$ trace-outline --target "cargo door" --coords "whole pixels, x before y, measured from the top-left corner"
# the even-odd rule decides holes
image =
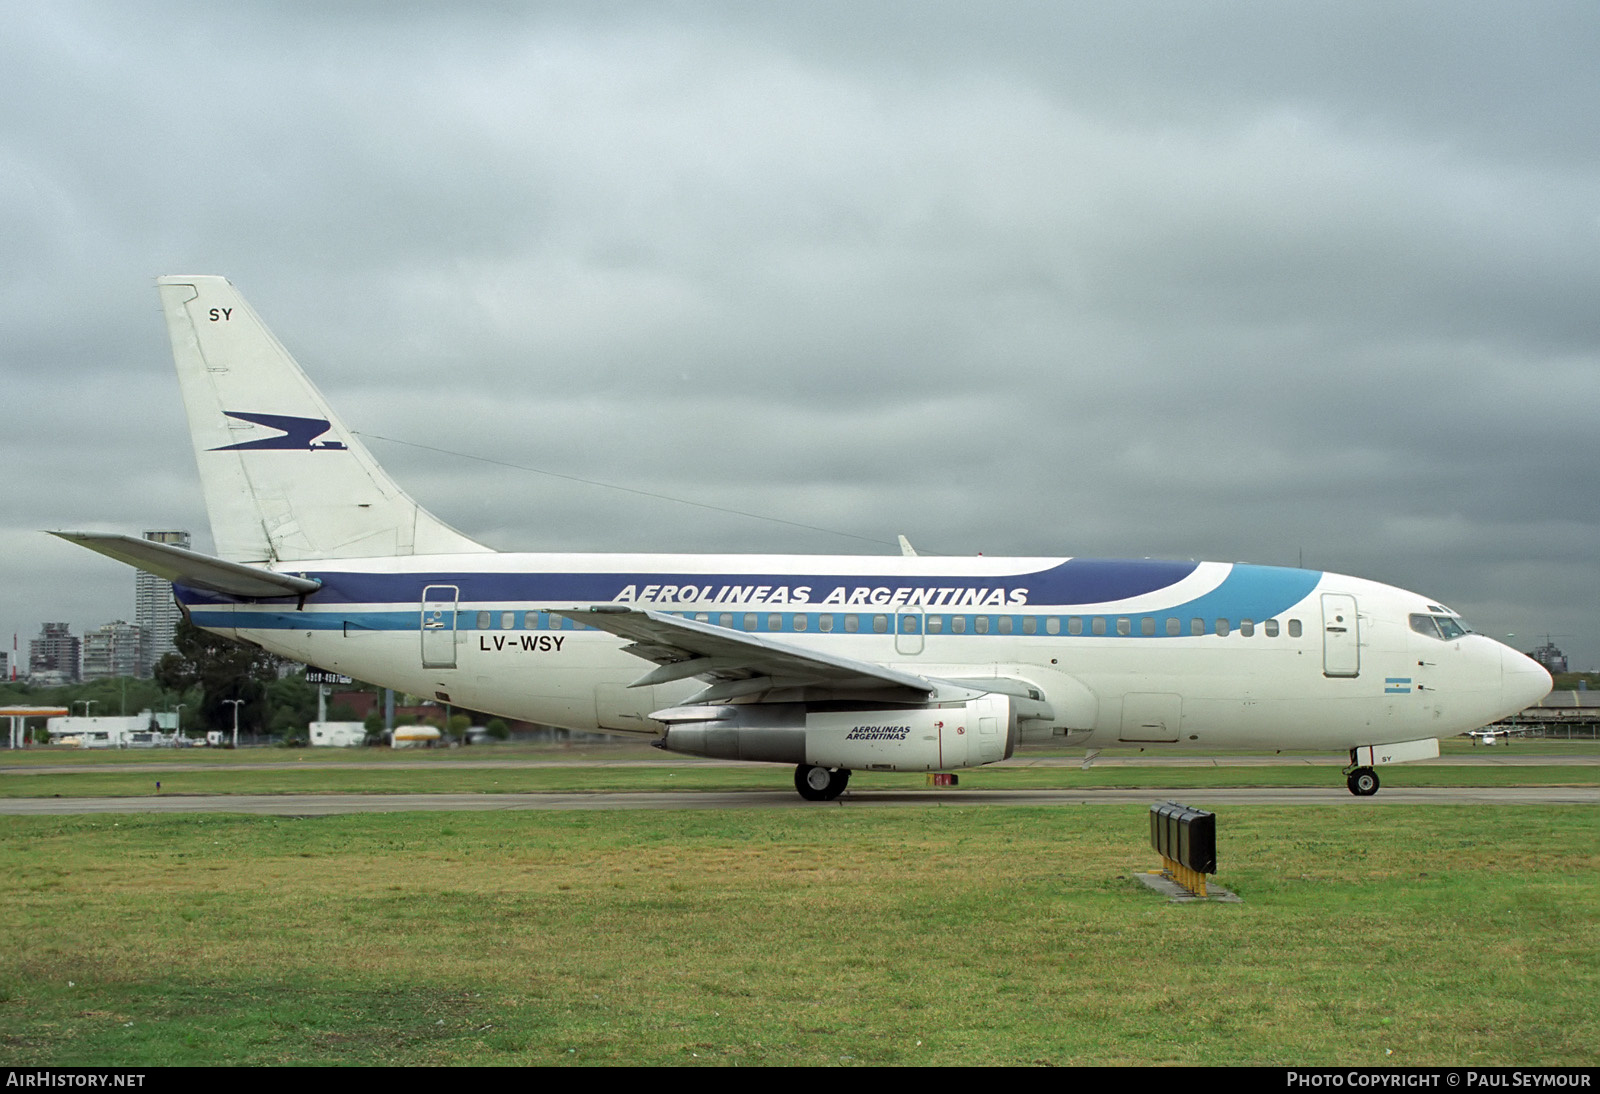
[[[1180,740],[1182,720],[1182,697],[1172,693],[1131,693],[1124,696],[1119,740],[1129,742],[1162,743],[1175,743]]]
[[[595,686],[596,724],[603,729],[652,736],[660,735],[660,725],[648,720],[648,714],[660,706],[655,696],[655,687],[630,688],[619,684],[600,684]]]

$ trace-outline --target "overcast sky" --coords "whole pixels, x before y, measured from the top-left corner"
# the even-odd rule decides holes
[[[1308,565],[1423,591],[1524,650],[1549,632],[1582,669],[1600,665],[1600,68],[1600,5],[1573,3],[855,3],[55,3],[12,6],[0,39],[0,363],[6,503],[0,510],[0,625],[26,643],[44,620],[70,620],[75,633],[134,613],[131,572],[39,530],[188,528],[210,541],[152,279],[167,272],[228,275],[403,486],[447,521],[498,549],[893,552],[897,532],[928,553],[1192,557]]]

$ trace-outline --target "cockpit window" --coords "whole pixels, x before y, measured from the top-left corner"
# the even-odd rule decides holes
[[[1421,614],[1410,614],[1409,619],[1411,629],[1420,634],[1435,638],[1441,637],[1437,626],[1432,616]]]
[[[1448,641],[1472,632],[1459,617],[1443,615],[1410,614],[1409,623],[1412,630],[1423,635]]]

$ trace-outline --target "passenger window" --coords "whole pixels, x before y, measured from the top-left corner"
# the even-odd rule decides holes
[[[779,614],[769,614],[767,618],[767,630],[773,632],[777,632],[782,630],[782,616]]]
[[[802,632],[807,630],[808,618],[806,614],[795,614],[792,618],[793,630],[797,632]]]
[[[1036,635],[1037,631],[1038,621],[1037,617],[1032,616],[1024,617],[1023,624],[1023,633],[1026,635]]]
[[[1005,635],[1009,635],[1013,633],[1014,621],[1012,616],[1002,616],[998,618],[998,633]]]
[[[975,632],[981,634],[987,634],[990,630],[990,617],[985,615],[975,616]]]
[[[1300,620],[1296,619],[1290,619],[1288,625],[1288,636],[1294,638],[1299,638],[1302,634],[1302,625]]]
[[[537,629],[538,623],[538,613],[534,612],[526,612],[524,615],[524,629],[532,630]]]
[[[1116,622],[1116,633],[1120,636],[1128,636],[1131,632],[1130,619],[1123,617],[1119,617]]]
[[[1254,633],[1254,621],[1246,619],[1240,621],[1239,632],[1242,637],[1252,637]]]
[[[860,617],[853,614],[848,614],[844,616],[844,630],[848,633],[855,633],[859,632],[860,622]]]
[[[1190,632],[1192,636],[1202,636],[1205,632],[1205,623],[1203,619],[1197,617],[1191,619]]]
[[[960,634],[966,632],[966,616],[951,616],[951,633]]]
[[[1142,617],[1140,623],[1141,634],[1145,636],[1153,636],[1156,632],[1156,620],[1152,617]]]
[[[743,629],[747,631],[755,631],[757,628],[757,616],[753,613],[746,613],[743,618]]]
[[[943,616],[934,615],[927,618],[927,622],[926,629],[928,634],[937,634],[942,632]]]
[[[488,611],[480,611],[476,613],[476,624],[478,629],[489,629],[491,624],[491,613]]]
[[[733,626],[733,617],[731,613],[721,613],[719,618],[720,626],[731,629]]]
[[[1081,635],[1083,632],[1083,621],[1081,617],[1070,617],[1068,621],[1068,633],[1071,635]]]
[[[881,614],[877,614],[872,617],[873,629],[874,633],[887,633],[888,629],[888,623],[887,616]]]
[[[1105,617],[1094,617],[1091,621],[1091,633],[1098,636],[1102,636],[1106,634],[1106,621]]]
[[[901,626],[899,631],[904,634],[914,634],[918,633],[918,620],[916,616],[912,615],[905,615],[900,617]]]
[[[1050,635],[1058,635],[1060,632],[1060,618],[1051,616],[1046,619],[1046,633]]]
[[[1280,630],[1279,623],[1275,618],[1264,622],[1265,633],[1266,637],[1275,638],[1279,636]]]
[[[1218,618],[1215,623],[1215,631],[1216,635],[1225,637],[1229,635],[1230,631],[1230,625],[1228,620],[1224,618]]]
[[[1166,632],[1168,636],[1179,636],[1181,632],[1181,621],[1177,618],[1173,617],[1166,620]]]
[[[829,613],[819,615],[819,630],[824,633],[829,633],[833,631],[835,624],[835,618],[833,614]]]
[[[709,617],[708,613],[702,613],[695,613],[694,617],[696,621],[705,622],[709,622]]]

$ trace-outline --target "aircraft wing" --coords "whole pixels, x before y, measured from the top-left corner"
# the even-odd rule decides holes
[[[251,598],[303,597],[321,587],[321,581],[279,573],[194,552],[171,545],[122,534],[62,531],[51,534],[135,567],[162,579],[198,589]]]
[[[924,701],[938,689],[933,680],[872,663],[804,649],[765,636],[738,631],[700,621],[617,605],[551,612],[631,641],[626,651],[658,665],[629,686],[646,686],[695,677],[719,683],[746,680],[766,680],[771,687],[818,686],[842,690],[891,689],[905,692],[907,700]]]

